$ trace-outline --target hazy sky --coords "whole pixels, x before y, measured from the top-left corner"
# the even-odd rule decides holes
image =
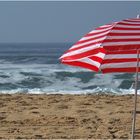
[[[0,42],[39,42],[74,42],[78,40],[86,33],[90,31],[94,28],[101,25],[115,21],[127,18],[132,18],[137,16],[137,14],[140,14],[140,1],[131,2],[127,1],[122,2],[122,1],[115,2],[111,1],[106,2],[106,1],[98,2],[94,1],[84,2],[72,2],[74,1],[68,2],[50,2],[46,1],[42,2],[4,2],[0,1]]]

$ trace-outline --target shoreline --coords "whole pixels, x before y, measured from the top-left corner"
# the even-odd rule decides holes
[[[105,94],[97,95],[87,95],[53,94],[0,94],[0,138],[26,138],[30,139],[32,138],[39,139],[43,138],[50,139],[63,139],[61,138],[69,139],[85,139],[89,138],[103,139],[107,138],[110,139],[131,139],[132,112],[134,107],[134,95],[109,95]],[[139,113],[138,115],[136,125],[137,134],[136,138],[140,138],[140,124]],[[140,109],[140,97],[138,94],[138,99],[137,108]]]

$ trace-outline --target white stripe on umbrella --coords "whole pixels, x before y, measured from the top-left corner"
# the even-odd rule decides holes
[[[136,67],[137,66],[137,62],[125,62],[121,63],[114,63],[102,64],[101,67],[102,70],[106,68],[125,68]]]

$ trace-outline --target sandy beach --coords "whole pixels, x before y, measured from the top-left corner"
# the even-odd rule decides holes
[[[134,102],[133,100],[134,96],[130,95],[121,96],[107,95],[35,95],[17,94],[12,95],[0,95],[0,138],[34,138],[39,139],[43,138],[50,139],[54,138],[55,139],[61,138],[68,139],[94,138],[103,139],[108,138],[113,139],[117,138],[126,139],[131,138],[132,109],[133,109]],[[136,134],[136,138],[140,138],[140,118],[138,113],[137,117]],[[138,97],[138,108],[140,111],[140,97]]]

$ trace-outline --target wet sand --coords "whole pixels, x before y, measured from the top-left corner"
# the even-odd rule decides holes
[[[17,94],[12,95],[0,95],[0,138],[33,138],[40,139],[44,138],[49,139],[82,139],[91,138],[106,139],[104,138],[113,139],[119,139],[117,138],[126,139],[131,138],[131,134],[132,112],[134,104],[133,100],[134,96],[130,95],[121,96],[105,95],[33,95]],[[137,115],[136,130],[136,138],[140,138],[140,114]],[[138,95],[138,109],[140,112],[140,98]]]

